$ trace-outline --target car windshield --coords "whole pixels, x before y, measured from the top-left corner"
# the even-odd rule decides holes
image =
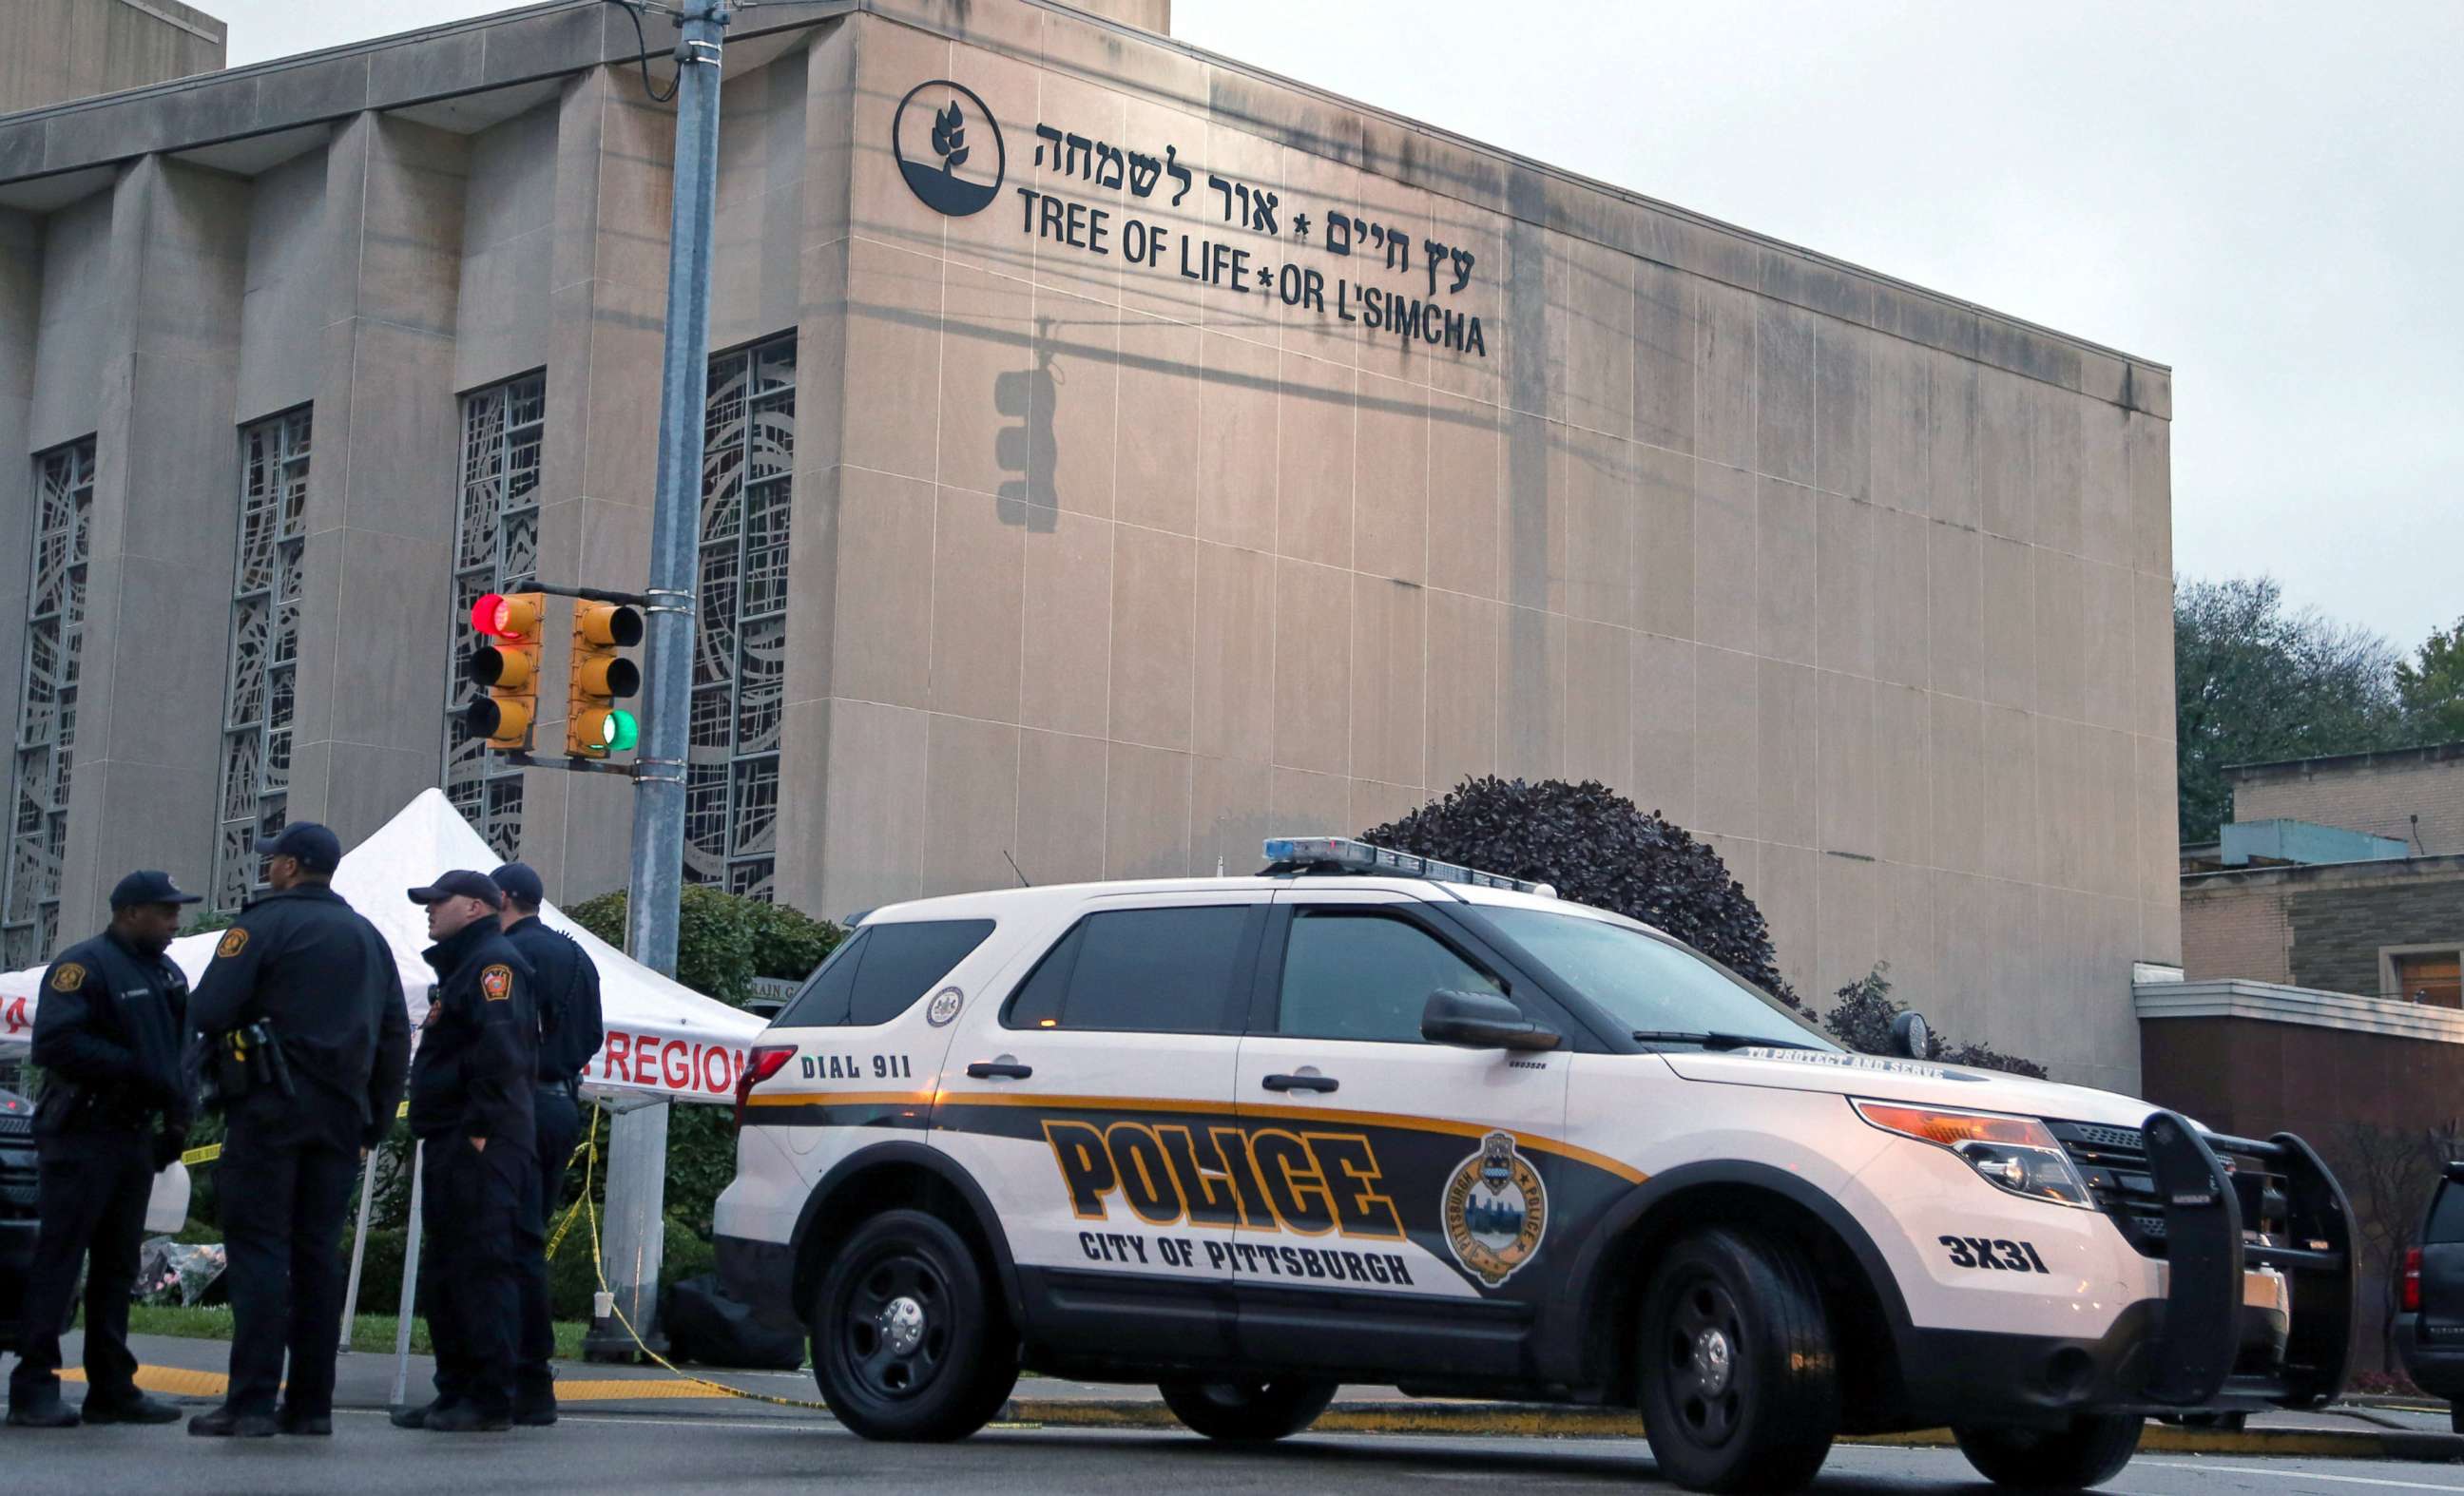
[[[1480,912],[1498,931],[1602,1009],[1620,1029],[1669,1036],[1691,1033],[1724,1041],[1741,1038],[1779,1045],[1839,1051],[1814,1024],[1789,1012],[1781,1003],[1689,948],[1625,923],[1544,910],[1491,905]]]

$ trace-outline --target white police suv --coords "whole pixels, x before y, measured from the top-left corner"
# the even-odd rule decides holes
[[[2119,1095],[1848,1051],[1722,967],[1645,926],[1503,880],[1338,840],[1271,841],[1264,876],[1007,890],[875,911],[775,1020],[739,1084],[739,1174],[717,1204],[718,1263],[734,1293],[808,1330],[817,1383],[846,1426],[879,1440],[963,1438],[998,1412],[1023,1368],[1086,1379],[1155,1382],[1190,1428],[1222,1440],[1272,1440],[1307,1428],[1342,1382],[1390,1384],[1413,1394],[1639,1406],[1661,1473],[1695,1490],[1785,1489],[1813,1477],[1837,1434],[1947,1425],[1985,1476],[2030,1488],[2090,1486],[2124,1466],[2146,1417],[2318,1405],[2342,1388],[2354,1304],[2349,1213],[2336,1180],[2299,1138],[2231,1139]]]

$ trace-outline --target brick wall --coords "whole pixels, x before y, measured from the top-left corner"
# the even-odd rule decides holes
[[[2234,775],[2234,820],[2242,822],[2287,818],[2386,836],[2409,843],[2416,830],[2409,818],[2418,814],[2419,853],[2432,856],[2464,853],[2464,743],[2382,754],[2363,755],[2240,771]]]
[[[2182,898],[2182,951],[2186,979],[2192,981],[2233,978],[2288,984],[2294,982],[2287,950],[2292,938],[2285,890],[2277,886],[2233,883],[2203,887],[2186,883]]]
[[[2182,948],[2186,979],[2193,981],[2235,978],[2364,996],[2380,996],[2379,953],[2383,947],[2453,942],[2464,947],[2464,855],[2378,862],[2259,869],[2191,874],[2182,879]]]
[[[2294,985],[2367,996],[2394,996],[2381,991],[2380,951],[2383,947],[2447,942],[2464,946],[2464,874],[2296,891],[2288,900],[2292,935],[2291,965]]]

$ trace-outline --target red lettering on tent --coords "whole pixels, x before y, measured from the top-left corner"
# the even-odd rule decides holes
[[[612,1030],[606,1033],[601,1055],[601,1067],[600,1074],[603,1079],[621,1072],[628,1058],[631,1038],[623,1032]]]

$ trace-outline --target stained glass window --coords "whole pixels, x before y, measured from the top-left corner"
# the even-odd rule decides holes
[[[536,580],[539,539],[544,375],[535,373],[469,393],[463,398],[461,468],[458,489],[443,782],[451,801],[503,858],[517,855],[522,806],[522,771],[483,751],[483,740],[467,733],[460,713],[473,692],[467,660],[473,637],[467,624],[473,605],[488,592],[514,590]]]
[[[794,443],[796,340],[791,335],[713,358],[709,377],[693,671],[688,759],[685,877],[758,897],[769,898],[774,886]]]
[[[234,911],[259,891],[260,863],[253,844],[285,825],[294,728],[297,649],[312,430],[311,411],[301,408],[242,429],[238,539],[226,700],[212,908]]]
[[[66,838],[78,698],[78,664],[83,629],[96,448],[89,438],[37,455],[30,588],[22,678],[11,760],[11,791],[7,860],[0,878],[0,970],[34,966],[48,959],[58,944],[60,875]]]

